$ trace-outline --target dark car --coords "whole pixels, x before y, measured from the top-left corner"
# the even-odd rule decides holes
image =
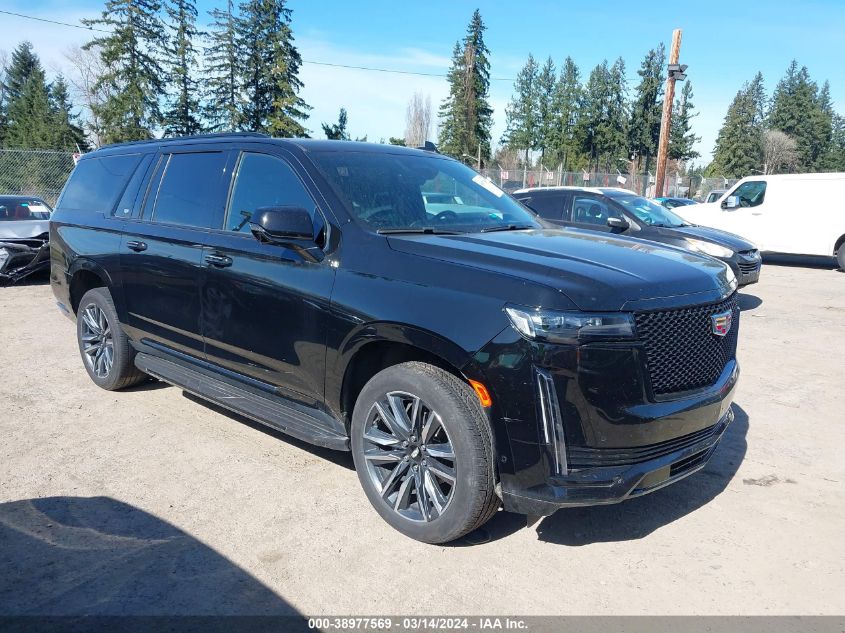
[[[52,209],[42,199],[31,196],[20,196],[0,195],[0,285],[12,284],[37,273],[46,273],[50,266],[49,251],[49,220]]]
[[[472,169],[430,151],[342,141],[284,140],[244,134],[152,141],[104,148],[83,156],[65,187],[51,222],[52,286],[60,307],[75,320],[81,357],[91,380],[107,390],[121,389],[153,376],[226,408],[316,445],[352,452],[360,482],[373,507],[392,526],[415,539],[435,543],[453,540],[485,523],[498,509],[545,516],[562,507],[615,502],[648,493],[702,469],[733,417],[731,402],[738,377],[736,282],[729,268],[715,259],[646,241],[552,228]],[[426,210],[422,192],[455,195],[464,204],[433,212]]]
[[[669,209],[672,209],[677,207],[686,206],[697,204],[696,201],[688,198],[666,197],[659,197],[653,199],[661,205]]]
[[[613,233],[667,244],[714,256],[729,265],[741,286],[758,282],[762,263],[760,252],[754,244],[736,235],[720,230],[691,224],[660,204],[623,189],[606,188],[552,187],[518,190],[513,196],[545,219],[558,225],[608,233]]]

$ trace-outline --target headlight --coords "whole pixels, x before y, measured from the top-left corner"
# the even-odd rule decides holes
[[[0,248],[0,271],[4,268],[6,263],[9,258],[9,251],[5,248]]]
[[[596,339],[619,338],[634,338],[634,324],[632,315],[628,313],[588,313],[547,310],[508,306],[505,311],[513,326],[521,335],[530,340],[538,340],[556,343],[577,343]]]
[[[733,256],[735,252],[730,249],[711,242],[688,238],[685,239],[691,249],[716,257],[723,258],[728,258]]]

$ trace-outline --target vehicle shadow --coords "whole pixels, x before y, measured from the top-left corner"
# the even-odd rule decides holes
[[[740,311],[752,311],[762,305],[763,301],[755,295],[742,292],[738,293],[738,302]]]
[[[735,419],[726,432],[709,463],[703,470],[683,480],[648,495],[613,505],[563,509],[541,521],[536,528],[538,538],[546,542],[570,546],[580,546],[598,542],[622,541],[639,539],[709,503],[723,491],[736,474],[747,450],[748,416],[740,406],[733,404]],[[525,517],[501,511],[478,534],[473,533],[465,537],[465,545],[500,539],[511,534],[527,525]]]
[[[800,255],[778,254],[770,254],[768,253],[763,255],[764,267],[773,265],[787,267],[815,268],[831,270],[838,269],[838,264],[834,256],[818,256]],[[764,270],[762,274],[766,274]]]
[[[296,609],[251,575],[208,546],[170,524],[133,506],[108,497],[83,498],[62,496],[22,500],[0,504],[0,616],[39,616],[246,615],[298,616]],[[292,618],[294,623],[300,622],[302,617]]]

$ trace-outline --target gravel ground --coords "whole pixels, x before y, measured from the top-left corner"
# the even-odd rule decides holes
[[[845,357],[845,275],[829,269],[765,265],[760,283],[743,291],[740,342],[741,382],[736,400],[737,418],[705,471],[649,496],[614,506],[562,511],[527,529],[523,518],[500,511],[483,532],[449,547],[424,546],[395,533],[369,508],[348,455],[309,447],[192,399],[178,389],[155,382],[117,394],[100,390],[87,378],[77,351],[73,324],[60,313],[45,282],[0,290],[0,613],[186,614],[295,613],[309,614],[845,614],[845,422],[842,362]]]

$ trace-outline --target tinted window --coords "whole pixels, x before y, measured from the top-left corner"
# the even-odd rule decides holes
[[[141,154],[130,154],[80,160],[73,172],[61,196],[58,206],[62,208],[107,213],[111,212],[129,177],[141,159]]]
[[[561,220],[564,195],[551,195],[547,193],[542,194],[535,194],[527,198],[520,198],[520,201],[530,208],[538,213],[541,217],[552,220]]]
[[[136,196],[141,183],[153,158],[153,154],[147,154],[144,158],[140,166],[136,169],[134,174],[125,189],[121,197],[119,202],[114,209],[113,215],[123,218],[130,217],[132,214]]]
[[[283,206],[291,206],[304,208],[313,215],[316,205],[293,169],[282,159],[269,155],[253,153],[244,153],[240,159],[225,225],[226,230],[241,231],[249,231],[249,220],[257,209],[264,207]]]
[[[214,205],[219,195],[220,178],[225,167],[226,155],[221,152],[171,154],[165,167],[156,199],[153,220],[156,222],[198,227],[209,227],[215,211]]]
[[[766,187],[766,182],[760,181],[752,181],[744,183],[735,189],[730,195],[739,197],[739,202],[741,207],[754,207],[763,203]]]
[[[581,224],[587,224],[605,227],[607,226],[607,221],[609,217],[622,217],[619,213],[602,200],[588,196],[581,196],[575,195],[572,210],[573,216],[571,221]]]

